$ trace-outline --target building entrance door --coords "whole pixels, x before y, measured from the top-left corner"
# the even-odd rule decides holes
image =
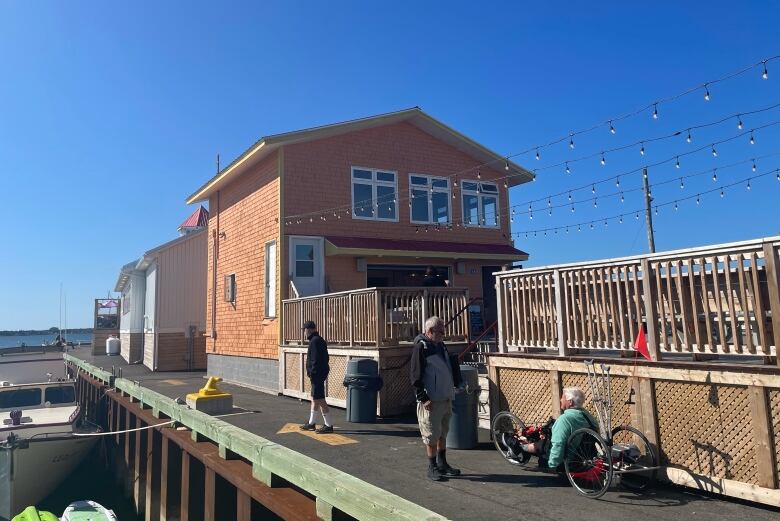
[[[301,297],[321,294],[324,292],[323,241],[322,237],[309,237],[293,236],[289,238],[290,252],[290,261],[289,272],[292,280]]]

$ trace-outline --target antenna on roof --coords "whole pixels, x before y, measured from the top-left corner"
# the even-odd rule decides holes
[[[220,157],[219,153],[217,153],[216,158],[216,173],[218,174],[220,171]]]

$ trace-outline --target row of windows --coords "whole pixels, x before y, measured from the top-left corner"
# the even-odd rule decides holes
[[[388,171],[360,168],[352,168],[352,217],[358,219],[398,221],[397,173]],[[409,193],[410,221],[416,224],[444,224],[452,222],[452,189],[449,178],[443,177],[409,174]],[[462,224],[470,226],[499,227],[498,186],[494,183],[478,181],[462,181],[460,188],[462,208]]]
[[[42,394],[41,388],[34,387],[30,388],[13,389],[0,392],[0,409],[4,409],[26,407],[40,407]],[[52,405],[71,403],[75,402],[75,391],[73,386],[68,386],[46,387],[45,391],[44,400]]]

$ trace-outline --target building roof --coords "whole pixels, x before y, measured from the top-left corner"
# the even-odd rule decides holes
[[[136,259],[124,265],[120,270],[114,291],[119,292],[123,291],[127,283],[132,272],[136,270],[136,266],[140,259]]]
[[[418,106],[409,109],[333,124],[263,137],[188,197],[185,201],[189,204],[207,200],[210,195],[243,172],[247,166],[267,156],[281,146],[326,138],[350,132],[406,121],[416,126],[427,133],[469,155],[482,164],[494,164],[508,167],[508,185],[515,186],[533,180],[534,174],[503,156],[496,153],[425,113]]]
[[[338,236],[326,236],[325,255],[352,255],[375,256],[381,255],[403,257],[425,257],[465,259],[506,260],[504,261],[527,260],[528,254],[507,244],[484,244],[422,240],[401,240],[374,238]]]
[[[182,231],[180,230],[187,228],[194,228],[207,227],[209,214],[207,210],[201,205],[197,210],[196,210],[179,226],[178,230]]]

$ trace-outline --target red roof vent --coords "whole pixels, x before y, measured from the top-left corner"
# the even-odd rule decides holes
[[[202,206],[201,206],[194,212],[179,226],[178,231],[183,235],[190,232],[195,231],[208,226],[208,222],[209,212]]]

